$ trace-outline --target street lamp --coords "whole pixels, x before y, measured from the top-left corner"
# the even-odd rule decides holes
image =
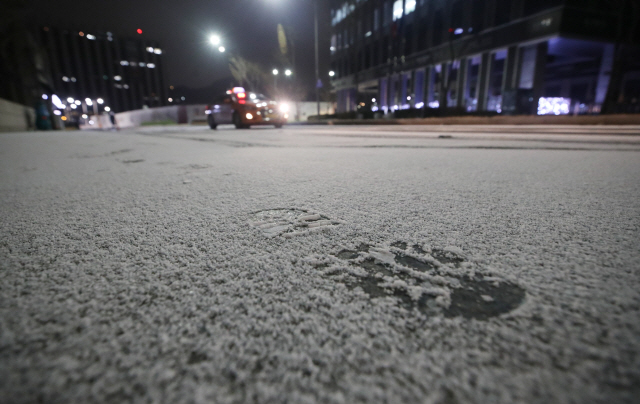
[[[220,53],[224,53],[226,50],[227,49],[223,46],[220,46],[218,49]]]
[[[272,73],[274,77],[274,95],[277,96],[277,78],[279,73],[278,69],[274,69],[273,68]]]
[[[290,76],[292,75],[292,71],[290,69],[286,69],[288,70],[285,70],[285,74],[286,76]]]
[[[330,77],[334,77],[335,76],[335,72],[333,71],[329,71],[329,75]]]
[[[209,39],[211,44],[215,46],[216,46],[220,45],[221,41],[221,40],[220,36],[213,34],[215,35],[211,35]]]
[[[319,68],[319,55],[318,32],[318,0],[313,0],[314,6],[314,25],[315,47],[315,74],[316,82],[315,86],[316,92],[317,115],[320,115],[320,105],[319,92],[321,83],[320,79]]]

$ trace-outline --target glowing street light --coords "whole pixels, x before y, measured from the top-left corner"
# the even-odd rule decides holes
[[[285,74],[286,76],[290,76],[292,75],[292,71],[290,69],[286,69],[288,70],[285,70]]]
[[[209,40],[212,45],[217,46],[221,44],[221,39],[219,35],[215,35],[215,34],[210,36]]]
[[[273,70],[272,72],[274,76],[277,76],[279,73],[278,69],[273,69]]]
[[[224,53],[226,50],[227,49],[223,46],[220,46],[218,49],[220,53]]]
[[[333,71],[329,71],[329,75],[330,77],[334,77],[335,76],[335,72]]]
[[[105,101],[101,98],[99,98],[96,100],[98,104],[103,104],[104,102]]]

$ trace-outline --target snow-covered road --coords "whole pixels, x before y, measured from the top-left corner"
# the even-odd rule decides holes
[[[0,133],[0,403],[255,403],[632,403],[640,394],[640,127],[506,127],[326,126],[212,131],[204,127],[155,127],[117,132]]]

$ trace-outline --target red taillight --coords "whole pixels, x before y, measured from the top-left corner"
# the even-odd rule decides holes
[[[247,98],[246,97],[246,93],[242,92],[237,94],[238,98],[243,99]]]
[[[210,110],[211,109],[210,105],[206,105],[205,111],[206,110]]]

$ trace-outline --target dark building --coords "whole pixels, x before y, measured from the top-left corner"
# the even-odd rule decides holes
[[[332,5],[332,37],[331,42],[333,85],[336,91],[339,112],[354,111],[360,106],[383,112],[421,108],[426,115],[430,108],[447,107],[461,112],[530,113],[550,114],[598,113],[612,97],[620,112],[640,112],[640,57],[632,44],[637,41],[638,6],[630,0],[372,0],[333,0]]]
[[[68,97],[80,101],[85,112],[102,112],[106,106],[116,112],[167,105],[167,92],[164,85],[162,70],[162,49],[158,43],[142,36],[138,37],[119,38],[110,32],[67,30],[50,27],[41,27],[38,31],[37,39],[42,49],[46,50],[51,72],[54,92],[66,105]],[[88,100],[91,105],[86,106]]]

